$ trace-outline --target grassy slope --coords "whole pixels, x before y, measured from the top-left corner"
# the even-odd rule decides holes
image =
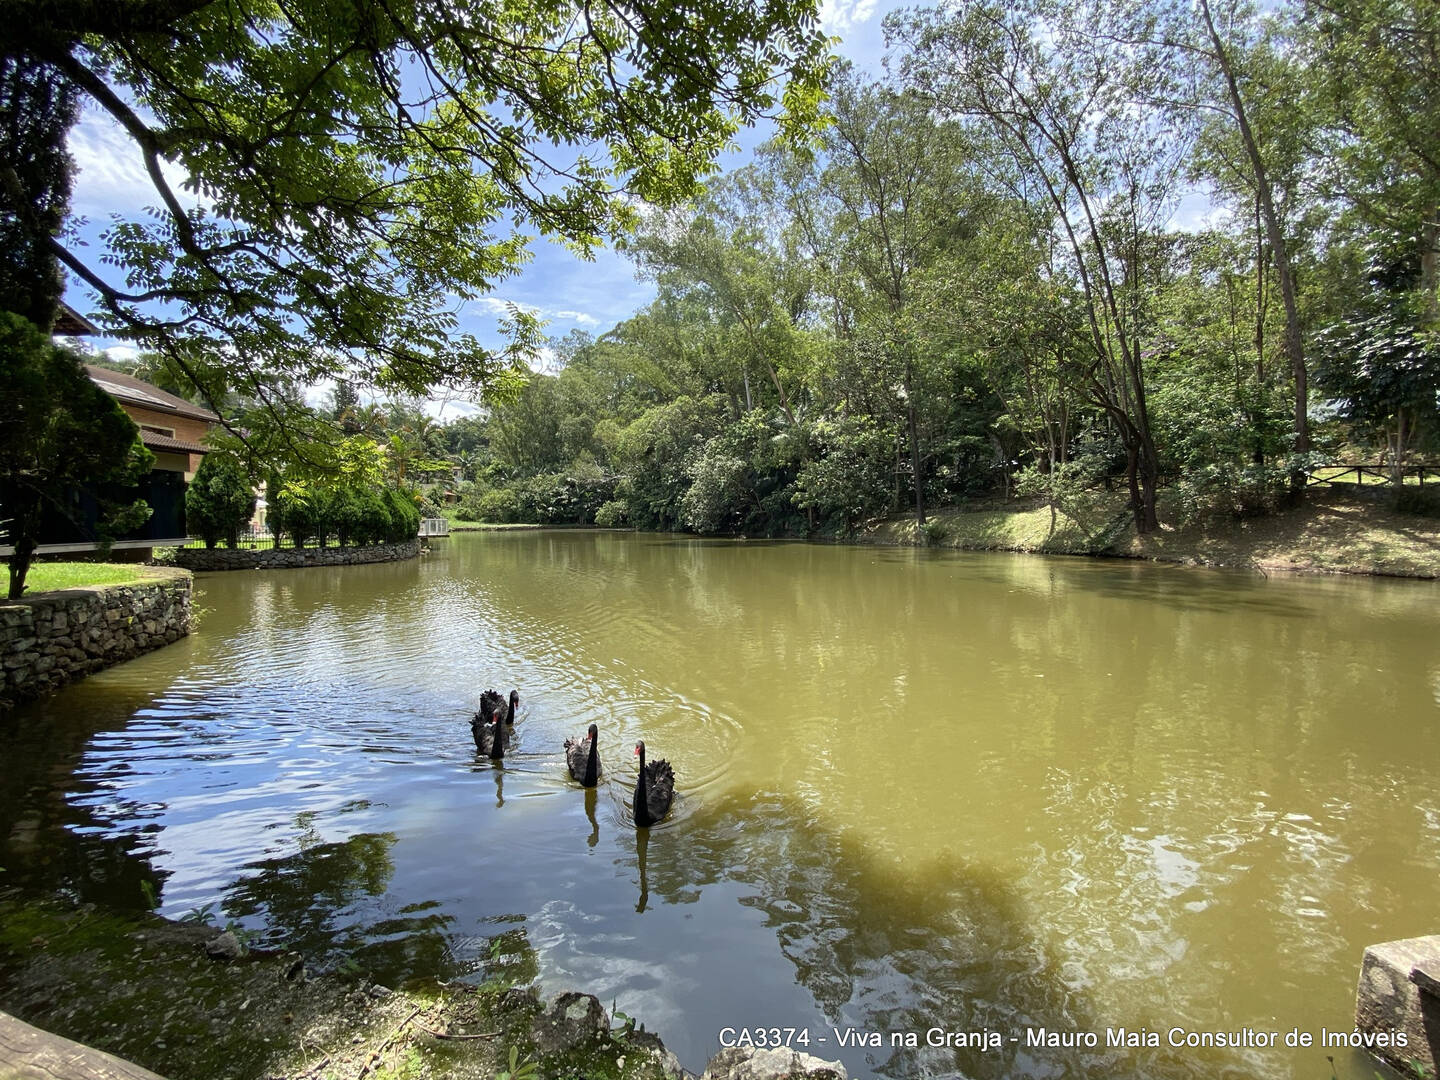
[[[1123,501],[1117,496],[1110,506],[1096,507],[1089,516],[1089,532],[1061,514],[1052,535],[1049,510],[935,511],[931,516],[945,536],[939,546],[973,549],[1110,555],[1233,568],[1338,572],[1440,578],[1440,520],[1396,513],[1384,503],[1340,490],[1310,491],[1303,506],[1260,517],[1179,527],[1164,524],[1159,534],[1138,538],[1129,525],[1106,537],[1105,523],[1124,515]],[[896,517],[870,525],[860,536],[862,543],[925,543],[927,539],[910,519]]]
[[[27,597],[42,592],[88,586],[128,584],[153,579],[156,575],[148,567],[138,563],[77,562],[36,562],[31,567],[26,577]]]

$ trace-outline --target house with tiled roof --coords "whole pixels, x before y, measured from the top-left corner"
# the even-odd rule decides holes
[[[121,503],[143,497],[153,512],[144,526],[118,539],[112,546],[117,551],[133,551],[141,555],[152,547],[183,545],[188,539],[185,521],[185,489],[208,450],[204,438],[221,420],[216,414],[130,375],[93,365],[84,366],[92,382],[111,395],[139,428],[141,441],[156,456],[151,471],[134,490],[96,492],[79,489],[58,493],[55,504],[47,510],[37,554],[65,554],[94,550],[97,546],[96,526],[99,515],[97,493]],[[64,304],[54,330],[56,336],[81,337],[99,332],[90,322]],[[9,546],[2,546],[0,556],[9,554]]]
[[[211,428],[220,422],[220,417],[212,412],[127,374],[87,364],[85,369],[94,383],[114,397],[139,428],[142,442],[156,455],[155,469],[182,473],[186,482],[193,478],[202,457],[209,449],[202,443]]]

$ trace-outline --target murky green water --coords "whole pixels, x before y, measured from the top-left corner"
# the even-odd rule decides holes
[[[338,964],[347,956],[387,980],[503,972],[591,990],[656,1029],[691,1069],[701,1067],[725,1026],[793,1026],[860,1075],[1299,1077],[1370,1076],[1362,1058],[1334,1048],[1172,1048],[1168,1032],[1349,1030],[1360,951],[1370,942],[1436,932],[1440,900],[1440,614],[1435,583],[1246,576],[1121,563],[578,532],[455,535],[422,561],[372,567],[202,576],[204,621],[193,638],[95,677],[25,711],[0,733],[7,773],[0,802],[5,880],[140,907],[150,887],[169,916],[205,907]],[[628,818],[635,738],[674,763],[682,796],[666,823],[638,835]],[[523,691],[517,742],[500,769],[475,756],[467,721],[486,685]],[[598,723],[606,778],[591,796],[568,783],[560,744],[591,721]],[[929,1030],[999,1034],[999,1049],[925,1047]],[[1106,1047],[1106,1029],[1157,1032],[1158,1048]],[[1026,1045],[1048,1034],[1096,1033],[1097,1048]],[[834,1028],[880,1034],[883,1047],[838,1046]]]

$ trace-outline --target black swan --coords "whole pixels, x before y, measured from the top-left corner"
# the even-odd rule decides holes
[[[483,724],[488,722],[497,712],[503,712],[506,703],[504,698],[492,688],[484,691],[481,696],[480,703],[480,708],[476,715],[477,719]]]
[[[669,762],[663,759],[646,764],[644,741],[637,741],[634,752],[640,758],[640,771],[633,798],[633,812],[636,825],[646,827],[654,824],[664,817],[670,807],[674,793],[674,774]]]
[[[478,712],[471,722],[472,732],[477,749],[481,753],[486,755],[493,760],[501,760],[504,754],[505,732],[501,715],[497,712],[492,714],[488,724],[484,722]]]
[[[588,735],[583,738],[567,738],[565,742],[565,750],[568,767],[573,779],[585,787],[595,787],[601,772],[598,754],[598,738],[597,725],[592,723],[588,729]]]

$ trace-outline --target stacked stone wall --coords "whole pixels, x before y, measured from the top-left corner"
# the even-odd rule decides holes
[[[417,557],[421,549],[421,540],[417,538],[403,543],[357,547],[248,549],[217,547],[213,549],[186,548],[176,552],[176,564],[193,571],[214,571],[248,569],[294,568],[359,564],[402,560]]]
[[[16,601],[0,601],[0,711],[20,701],[50,693],[70,681],[174,641],[190,632],[192,624],[192,577],[186,570],[156,569],[158,579],[139,584],[87,587],[43,593]]]

